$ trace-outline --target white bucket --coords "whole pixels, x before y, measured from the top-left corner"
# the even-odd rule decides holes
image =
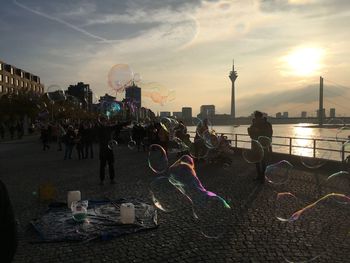
[[[121,203],[120,210],[121,222],[124,224],[133,224],[135,220],[135,208],[133,203],[123,203],[122,205]]]
[[[71,205],[73,201],[80,201],[81,199],[81,192],[79,191],[68,191],[67,196],[67,203],[69,210],[71,207]]]

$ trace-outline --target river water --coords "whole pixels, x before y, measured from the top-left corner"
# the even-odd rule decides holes
[[[322,158],[326,159],[341,160],[342,156],[341,152],[343,143],[340,141],[345,141],[349,134],[349,130],[339,130],[339,128],[324,128],[310,127],[315,124],[301,123],[297,124],[277,124],[273,125],[273,152],[289,153],[290,149],[290,142],[292,145],[291,153],[295,155],[305,156]],[[237,146],[240,147],[246,148],[250,147],[249,136],[247,136],[247,129],[250,125],[242,125],[237,127],[231,126],[211,126],[218,134],[225,133],[229,139],[233,140],[231,145],[235,145],[235,139],[237,136]],[[189,126],[187,131],[195,132],[196,126]],[[318,149],[314,150],[314,144]],[[248,141],[246,142],[238,142],[241,141]]]

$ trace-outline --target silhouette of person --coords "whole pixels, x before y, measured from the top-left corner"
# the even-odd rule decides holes
[[[273,132],[272,125],[267,120],[267,118],[263,117],[263,113],[259,111],[255,111],[254,114],[254,118],[250,127],[248,127],[248,133],[251,139],[254,140],[259,140],[259,137],[269,137],[271,142],[271,140]],[[257,163],[256,164],[257,175],[256,180],[258,180],[263,183],[265,179],[266,161],[266,157],[267,153],[271,146],[271,144],[267,146],[269,147],[268,148],[264,147],[264,154],[261,161]]]
[[[16,223],[12,207],[8,193],[7,189],[4,183],[0,179],[0,210],[1,208],[0,217],[0,242],[1,240],[0,256],[1,262],[12,262],[14,256],[17,248],[17,230]]]

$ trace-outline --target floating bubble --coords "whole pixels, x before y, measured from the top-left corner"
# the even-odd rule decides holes
[[[174,137],[169,143],[169,153],[178,153],[185,152],[189,151],[189,148],[183,141],[176,137]]]
[[[230,207],[226,201],[222,198],[211,192],[208,191],[201,194],[203,195],[193,198],[193,207],[194,217],[199,228],[201,232],[205,237],[210,238],[214,238],[216,239],[222,237],[227,230],[228,225],[230,224],[231,218],[231,211]]]
[[[168,160],[167,155],[164,149],[160,145],[156,144],[152,144],[149,148],[148,161],[149,166],[152,171],[158,174],[164,173],[168,168]]]
[[[350,199],[350,176],[349,172],[345,171],[340,171],[338,172],[333,174],[328,177],[326,181],[324,186],[326,194],[335,193],[341,194],[349,197]],[[339,203],[343,203],[344,199],[341,195],[339,200],[335,200]],[[348,205],[348,202],[344,203]],[[337,198],[337,196],[334,197]]]
[[[134,150],[136,147],[136,142],[134,140],[130,140],[128,143],[128,147],[130,150]]]
[[[345,158],[344,159],[345,164],[349,164],[350,162],[350,140],[346,141],[346,142],[342,144],[342,150],[344,151],[344,155],[343,157],[341,152],[341,158]]]
[[[172,212],[176,210],[179,205],[181,198],[179,193],[175,187],[170,183],[167,177],[159,177],[157,178],[151,182],[150,187],[150,192],[152,200],[155,206],[159,209],[165,212]]]
[[[173,101],[175,98],[175,91],[169,89],[162,85],[162,84],[154,82],[150,82],[152,83],[146,83],[142,86],[143,90],[143,91],[142,95],[146,98],[147,98],[151,99],[154,103],[159,104],[163,106],[167,103]]]
[[[111,150],[113,150],[118,146],[118,142],[115,140],[111,140],[108,144],[108,148]]]
[[[257,141],[259,142],[265,151],[270,151],[271,145],[272,145],[272,141],[270,137],[263,136],[259,136]]]
[[[219,145],[219,140],[215,132],[210,132],[207,130],[205,131],[204,131],[202,135],[202,139],[203,139],[205,144],[208,149],[214,149],[218,147]]]
[[[136,84],[137,83],[141,82],[142,78],[141,80],[141,75],[138,73],[134,73],[133,80]]]
[[[293,167],[293,165],[289,162],[285,160],[280,161],[280,162],[273,164],[267,166],[265,172],[265,177],[268,182],[273,184],[277,184],[277,185],[286,183],[288,181],[290,172]]]
[[[257,163],[261,162],[264,157],[264,150],[260,143],[256,140],[252,140],[250,143],[246,143],[243,147],[242,151],[242,155],[245,161],[249,163]]]
[[[46,93],[49,100],[53,102],[54,101],[63,101],[67,98],[66,97],[64,90],[58,85],[50,85],[47,90],[47,93]]]
[[[316,148],[314,152],[313,146],[307,145],[303,148],[299,148],[299,153],[301,161],[302,164],[306,167],[312,169],[317,169],[321,167],[330,159],[331,153],[332,152],[327,149],[331,149],[330,143],[327,141],[317,141]]]
[[[349,140],[350,138],[350,126],[344,126],[340,128],[339,128],[336,133],[336,140],[339,141],[344,142]]]
[[[111,88],[117,93],[119,93],[124,92],[125,88],[132,84],[133,76],[133,72],[129,65],[125,64],[115,64],[110,70],[108,74],[108,83]]]

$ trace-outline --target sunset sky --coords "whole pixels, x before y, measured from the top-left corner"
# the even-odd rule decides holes
[[[167,92],[172,93],[172,101],[166,101],[162,107],[147,96],[142,99],[143,105],[157,111],[180,111],[182,106],[191,106],[194,113],[198,113],[201,104],[215,104],[217,113],[230,113],[231,84],[228,76],[234,59],[238,77],[236,84],[236,116],[248,115],[253,109],[259,109],[273,115],[279,111],[287,111],[295,115],[304,110],[314,114],[317,107],[319,75],[325,78],[325,109],[335,107],[338,114],[349,116],[350,80],[350,0],[244,0],[240,1],[160,0],[79,0],[75,1],[23,0],[1,2],[0,18],[0,60],[39,75],[46,87],[55,84],[64,88],[79,81],[89,83],[93,91],[100,96],[106,93],[114,95],[107,78],[110,69],[117,64],[127,64],[141,76],[140,86],[146,90],[151,83],[157,83]]]

